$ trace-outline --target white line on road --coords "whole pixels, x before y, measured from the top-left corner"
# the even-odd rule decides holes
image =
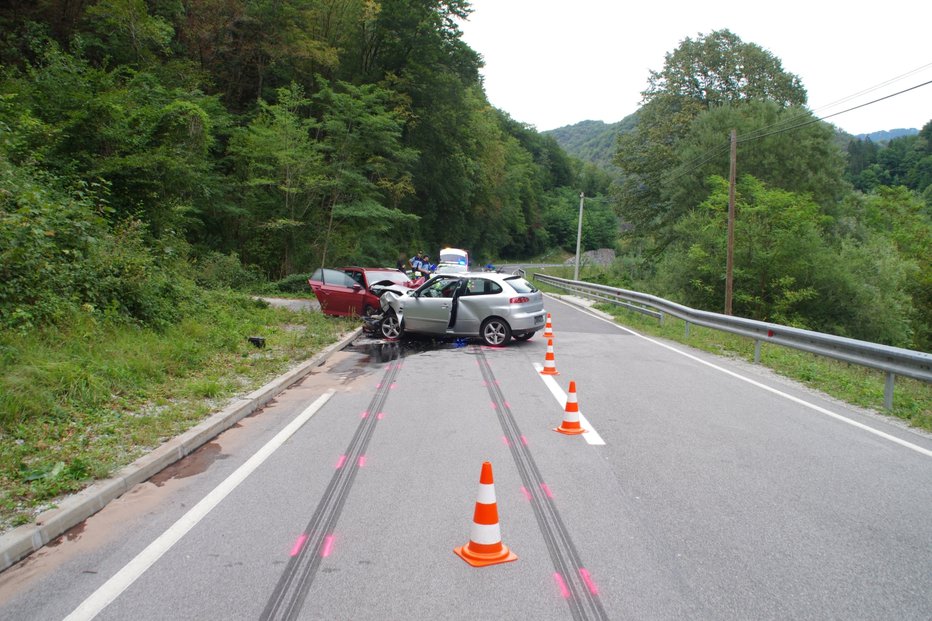
[[[637,337],[664,348],[757,387],[787,399],[815,411],[873,434],[932,458],[932,451],[831,411],[762,383],[729,370],[644,335],[599,316],[589,311],[555,298],[551,298],[573,308],[614,326]]]
[[[311,418],[334,394],[334,390],[329,390],[318,398],[257,452],[155,540],[76,608],[73,612],[66,617],[64,621],[90,621],[112,602],[187,533]]]
[[[532,363],[535,369],[561,407],[565,408],[567,396],[552,376],[539,374],[543,369],[542,365],[538,363]],[[579,415],[580,426],[587,430],[587,433],[581,434],[590,445],[605,445],[605,442],[580,410]]]

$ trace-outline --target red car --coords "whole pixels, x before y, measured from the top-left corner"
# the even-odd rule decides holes
[[[319,302],[323,313],[338,316],[363,315],[367,316],[380,312],[379,297],[386,287],[397,287],[411,288],[417,285],[404,272],[391,268],[343,267],[345,268],[318,268],[308,281]]]

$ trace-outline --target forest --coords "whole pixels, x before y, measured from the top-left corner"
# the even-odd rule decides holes
[[[307,272],[323,264],[392,264],[400,256],[446,244],[469,248],[475,258],[524,259],[575,246],[578,195],[588,196],[582,249],[615,248],[619,260],[599,279],[720,312],[723,296],[729,130],[738,130],[735,314],[926,351],[932,346],[932,269],[929,264],[932,163],[932,126],[882,145],[864,141],[839,142],[836,130],[807,110],[805,86],[770,53],[726,30],[684,39],[647,78],[641,106],[616,137],[611,167],[570,157],[555,139],[489,105],[481,82],[482,57],[462,41],[459,26],[471,12],[468,0],[13,0],[0,10],[0,328],[27,331],[85,312],[159,328],[178,321],[185,307],[204,288],[248,288],[271,281],[302,286]]]

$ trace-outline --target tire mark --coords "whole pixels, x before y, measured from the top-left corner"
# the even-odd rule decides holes
[[[492,371],[487,358],[480,347],[472,346],[477,358],[482,376],[493,403],[507,442],[546,544],[556,572],[555,579],[570,608],[573,618],[577,620],[597,619],[602,620],[608,619],[600,597],[585,567],[551,495]]]
[[[298,617],[323,558],[329,554],[332,543],[332,535],[359,468],[363,465],[365,451],[373,434],[391,387],[400,370],[400,349],[396,344],[392,351],[387,369],[366,412],[355,432],[309,522],[292,550],[290,559],[260,618],[264,621],[271,620],[293,620]]]

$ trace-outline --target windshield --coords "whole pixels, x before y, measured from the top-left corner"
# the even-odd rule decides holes
[[[402,272],[391,270],[379,271],[367,270],[367,275],[370,282],[386,280],[389,280],[397,284],[405,284],[409,283],[411,279],[406,274]]]

